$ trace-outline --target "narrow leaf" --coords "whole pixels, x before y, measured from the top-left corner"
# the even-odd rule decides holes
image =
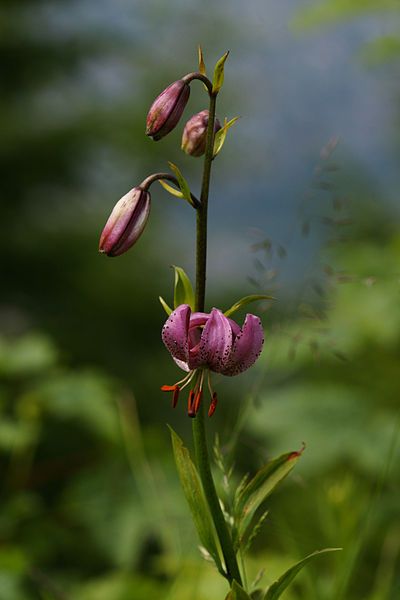
[[[246,485],[235,499],[235,512],[237,516],[238,524],[238,538],[234,541],[239,547],[258,508],[280,482],[286,477],[296,464],[303,450],[299,452],[293,452],[284,454],[266,464]]]
[[[269,587],[264,596],[264,600],[278,600],[289,585],[305,565],[314,558],[322,554],[341,550],[341,548],[328,548],[314,552],[303,559],[290,568]]]
[[[222,87],[224,80],[224,68],[225,62],[229,54],[229,50],[217,61],[214,71],[213,82],[213,86],[212,90],[216,95]]]
[[[226,136],[229,129],[240,117],[235,117],[228,122],[225,117],[225,121],[223,127],[215,133],[213,152],[213,158],[215,158],[222,148],[225,142]]]
[[[198,55],[199,71],[202,75],[206,75],[206,69],[203,54],[202,49],[200,44],[198,47]]]
[[[168,316],[173,312],[171,308],[169,306],[161,296],[159,296],[159,300],[161,304]]]
[[[163,180],[159,180],[159,182],[164,189],[172,195],[179,198],[184,198],[183,193],[179,190],[170,185],[165,181]]]
[[[206,502],[198,473],[195,466],[192,461],[188,450],[183,444],[182,440],[170,426],[170,431],[175,461],[184,494],[190,509],[196,529],[200,539],[201,543],[213,558],[218,569],[222,573],[224,573],[217,547],[215,530],[209,510]]]
[[[266,295],[252,294],[254,295],[249,295],[244,297],[238,301],[227,310],[224,313],[225,316],[229,316],[246,305],[253,302],[261,300],[273,300],[274,297]]]
[[[225,600],[251,600],[251,596],[249,596],[245,590],[235,581],[237,580],[233,580],[232,586],[230,591],[226,597]]]
[[[175,273],[174,296],[174,308],[176,308],[182,304],[188,304],[194,311],[195,301],[194,292],[192,284],[189,278],[185,272],[181,267],[173,266]]]
[[[192,204],[192,200],[191,195],[190,188],[186,180],[177,166],[171,162],[168,163],[171,169],[174,173],[178,181],[179,186],[182,193],[182,197],[186,199],[190,204]]]

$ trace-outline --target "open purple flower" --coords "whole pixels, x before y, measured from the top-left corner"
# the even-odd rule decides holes
[[[186,377],[172,386],[162,386],[163,391],[173,391],[174,395],[173,404],[176,405],[180,390],[194,380],[196,381],[194,388],[189,395],[189,404],[188,408],[189,416],[195,416],[200,404],[205,372],[213,371],[228,376],[234,376],[244,371],[253,365],[261,352],[264,339],[262,324],[259,318],[251,314],[247,314],[242,328],[237,323],[223,314],[219,309],[213,308],[211,313],[193,312],[188,305],[182,304],[173,311],[167,320],[162,331],[162,339],[166,347],[179,367],[188,373]],[[209,387],[212,400],[209,415],[214,414],[217,398],[211,387],[208,376]]]

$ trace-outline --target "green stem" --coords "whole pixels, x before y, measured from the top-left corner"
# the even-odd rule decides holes
[[[239,569],[230,533],[221,508],[212,475],[208,450],[204,417],[204,406],[202,403],[192,425],[194,445],[197,465],[205,494],[219,539],[225,563],[228,579],[231,584],[234,579],[240,584],[242,583]],[[196,311],[204,311],[205,305],[206,270],[207,250],[207,224],[208,202],[211,168],[213,157],[215,112],[216,106],[216,95],[211,93],[210,98],[209,117],[200,203],[197,213],[196,272]]]

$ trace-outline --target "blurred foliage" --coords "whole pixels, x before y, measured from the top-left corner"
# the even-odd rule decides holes
[[[293,23],[296,27],[303,28],[312,27],[329,24],[339,21],[357,17],[361,15],[375,13],[381,15],[388,11],[399,11],[398,0],[320,0],[309,3],[312,5],[301,8]]]
[[[292,25],[295,30],[304,31],[317,27],[330,25],[340,22],[346,22],[350,19],[374,15],[383,20],[389,15],[394,25],[392,35],[384,35],[371,42],[367,43],[361,54],[366,63],[373,66],[398,60],[400,53],[400,37],[397,32],[400,25],[400,5],[398,0],[323,0],[314,3],[310,6],[300,9],[292,21]]]
[[[292,487],[276,501],[269,534],[278,546],[300,555],[310,550],[317,539],[322,547],[334,545],[343,547],[342,556],[337,558],[336,574],[324,577],[319,570],[305,579],[297,597],[306,599],[394,598],[399,588],[400,534],[400,516],[397,506],[396,491],[400,482],[400,412],[399,408],[400,384],[398,373],[400,354],[400,237],[390,220],[379,220],[376,224],[380,239],[374,242],[363,227],[333,249],[328,249],[322,259],[331,265],[325,284],[324,297],[325,312],[309,306],[307,317],[278,326],[270,338],[264,354],[266,367],[260,385],[256,408],[248,416],[248,430],[260,445],[268,447],[272,453],[307,442],[307,449],[298,468],[299,480],[291,479]],[[338,283],[336,273],[341,275]]]

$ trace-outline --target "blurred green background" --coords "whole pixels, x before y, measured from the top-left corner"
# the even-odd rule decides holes
[[[209,70],[226,49],[231,50],[218,117],[241,115],[215,165],[211,198],[208,306],[226,307],[249,292],[274,293],[275,303],[252,309],[262,313],[268,341],[256,368],[236,379],[215,381],[221,401],[210,427],[210,441],[217,431],[227,467],[234,465],[231,490],[246,471],[253,472],[275,453],[307,447],[297,470],[268,503],[270,513],[248,557],[250,579],[265,567],[264,584],[306,553],[327,546],[344,547],[341,553],[317,559],[285,594],[286,600],[393,600],[400,597],[399,424],[400,371],[399,86],[400,48],[400,8],[398,0],[268,0],[230,1],[170,0],[3,0],[0,8],[1,84],[0,188],[2,205],[0,331],[0,600],[144,600],[150,598],[211,600],[225,597],[227,589],[211,566],[203,561],[173,465],[166,422],[170,423],[190,445],[190,424],[182,407],[173,412],[158,387],[176,380],[177,370],[160,342],[160,330],[165,317],[157,299],[160,293],[169,301],[172,294],[171,264],[182,265],[193,277],[193,212],[154,186],[152,214],[146,232],[132,251],[116,260],[97,255],[98,236],[115,201],[149,173],[165,169],[167,159],[179,164],[197,193],[202,162],[183,155],[179,149],[182,126],[157,144],[144,137],[144,121],[151,101],[169,82],[196,68],[196,45],[201,42]],[[194,84],[185,117],[205,108],[202,86]]]

